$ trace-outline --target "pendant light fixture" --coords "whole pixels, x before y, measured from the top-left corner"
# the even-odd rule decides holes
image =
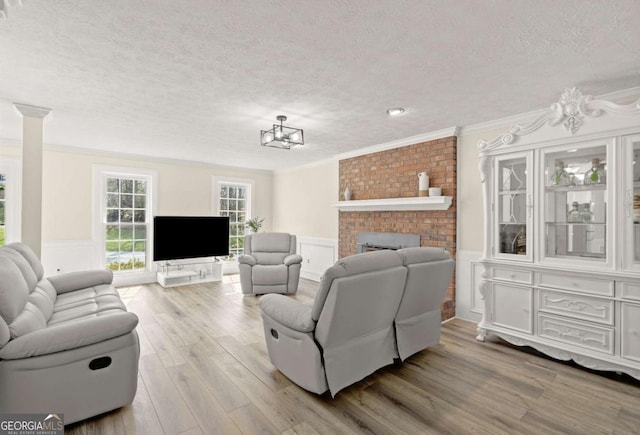
[[[261,130],[261,145],[271,147],[290,150],[292,147],[302,145],[304,144],[304,137],[303,130],[282,125],[288,118],[282,114],[276,117],[280,124],[273,124],[273,128],[269,130]]]

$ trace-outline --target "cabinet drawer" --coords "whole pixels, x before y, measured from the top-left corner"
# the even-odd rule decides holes
[[[587,325],[562,318],[550,317],[543,315],[539,315],[538,332],[539,336],[574,345],[610,354],[613,354],[613,342],[614,334],[613,329],[609,328]]]
[[[552,273],[542,272],[539,275],[539,286],[577,291],[594,294],[613,296],[614,292],[614,281],[595,278],[577,277],[578,276],[556,274]]]
[[[492,307],[492,322],[496,325],[531,334],[533,332],[532,289],[528,287],[515,286],[494,282],[492,298],[493,302]]]
[[[621,351],[622,357],[640,362],[640,305],[621,303],[621,332],[622,336]]]
[[[559,314],[578,319],[587,320],[609,325],[613,325],[614,315],[614,302],[611,300],[606,300],[595,298],[541,289],[539,292],[539,311]]]
[[[507,268],[503,268],[493,267],[493,279],[498,280],[505,281],[528,284],[532,284],[533,278],[532,271],[526,271],[514,269]]]
[[[640,301],[640,284],[635,284],[624,282],[620,282],[621,289],[621,293],[619,296],[626,299],[635,300]]]

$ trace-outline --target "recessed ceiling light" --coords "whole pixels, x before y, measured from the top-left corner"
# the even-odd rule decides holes
[[[391,116],[398,116],[404,114],[405,110],[404,108],[399,107],[397,108],[391,108],[387,110],[387,114]]]

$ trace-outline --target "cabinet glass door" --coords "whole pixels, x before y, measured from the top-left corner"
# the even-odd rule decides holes
[[[496,192],[497,196],[494,200],[497,226],[494,239],[495,255],[499,257],[506,257],[510,259],[532,261],[532,237],[531,224],[532,212],[531,201],[532,197],[531,190],[531,152],[514,154],[496,158],[495,182],[497,187]]]
[[[624,243],[625,249],[625,268],[630,269],[640,269],[640,135],[623,138],[623,157],[625,186],[623,191],[625,196],[624,203],[625,233]]]
[[[601,142],[597,144],[577,144],[570,148],[565,146],[560,150],[543,151],[541,156],[544,182],[543,254],[546,260],[567,262],[586,261],[607,263],[608,259],[607,245],[609,236],[607,228],[609,199],[608,194],[608,145]]]

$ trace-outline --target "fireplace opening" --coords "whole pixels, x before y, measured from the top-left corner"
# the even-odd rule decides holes
[[[357,253],[362,253],[383,250],[396,250],[409,247],[420,247],[420,235],[416,234],[408,234],[376,232],[358,232],[357,237]]]

